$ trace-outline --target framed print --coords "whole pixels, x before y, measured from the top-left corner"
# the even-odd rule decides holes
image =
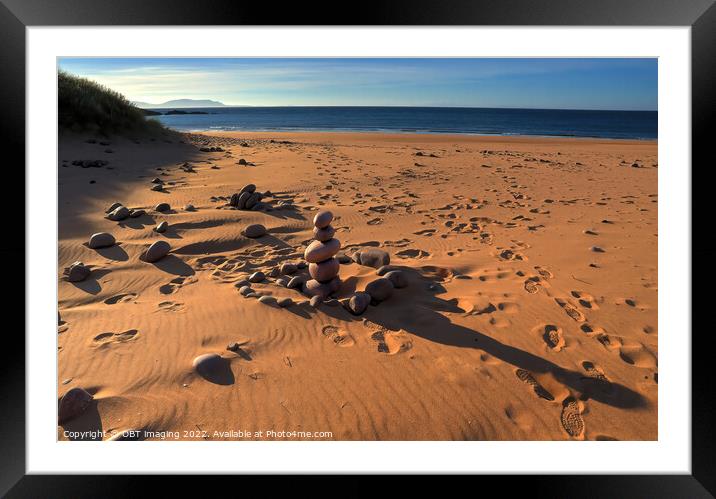
[[[715,9],[711,2],[509,2],[496,6],[472,2],[381,4],[343,20],[218,2],[209,10],[191,2],[4,2],[0,5],[4,98],[3,141],[13,158],[6,171],[26,186],[24,217],[9,209],[5,258],[12,273],[25,263],[25,337],[8,333],[1,489],[8,497],[126,495],[140,486],[138,475],[365,474],[468,474],[495,481],[516,479],[539,495],[572,497],[580,491],[656,497],[711,497],[716,489],[711,461],[713,407],[704,334],[692,326],[692,311],[706,306],[703,293],[691,293],[693,257],[709,250],[692,244],[692,211],[692,164],[710,162],[706,125],[713,114]]]

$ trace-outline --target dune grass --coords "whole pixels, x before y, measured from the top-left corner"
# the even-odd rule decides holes
[[[90,131],[107,135],[115,133],[141,132],[155,134],[167,131],[158,121],[146,118],[144,111],[131,104],[122,94],[95,82],[60,70],[58,74],[58,121],[60,131],[71,131],[75,132]]]

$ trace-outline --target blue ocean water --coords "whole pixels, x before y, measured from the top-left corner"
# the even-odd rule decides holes
[[[516,135],[586,137],[621,139],[656,139],[658,132],[658,113],[654,111],[610,111],[522,109],[469,108],[411,107],[223,107],[219,108],[191,108],[184,111],[202,111],[210,114],[163,115],[151,117],[174,129],[184,131],[234,130],[239,131],[345,131],[466,134],[489,135]],[[156,111],[165,112],[171,109],[156,109]]]

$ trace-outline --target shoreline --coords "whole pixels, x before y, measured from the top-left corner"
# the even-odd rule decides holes
[[[483,134],[418,132],[370,131],[316,131],[304,130],[300,131],[224,130],[209,130],[195,131],[177,130],[169,128],[171,131],[182,134],[204,135],[210,137],[242,138],[257,140],[276,138],[286,139],[292,137],[312,137],[322,136],[330,138],[334,136],[353,139],[358,138],[367,140],[404,139],[411,141],[425,140],[441,142],[498,143],[544,143],[575,142],[581,144],[599,144],[644,145],[658,144],[658,139],[633,139],[590,137],[560,136],[528,135],[493,135]]]

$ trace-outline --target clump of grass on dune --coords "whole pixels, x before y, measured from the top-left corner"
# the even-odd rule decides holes
[[[146,113],[133,105],[121,94],[91,80],[70,74],[60,70],[58,74],[58,112],[59,130],[64,131],[91,131],[107,135],[113,133],[136,132],[161,133],[167,131],[158,121],[145,118]]]

